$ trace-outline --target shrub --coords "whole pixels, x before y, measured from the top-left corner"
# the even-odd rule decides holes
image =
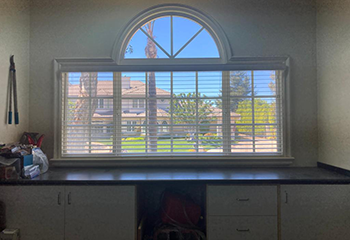
[[[125,141],[143,141],[146,139],[143,137],[136,137],[132,138],[134,137],[130,137],[125,139],[127,140]]]

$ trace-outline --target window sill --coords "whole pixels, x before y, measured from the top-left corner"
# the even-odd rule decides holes
[[[230,166],[235,167],[235,166],[240,167],[254,166],[261,167],[279,167],[292,165],[294,161],[294,157],[278,157],[275,156],[271,157],[242,157],[221,159],[205,158],[200,157],[196,158],[179,159],[171,158],[166,159],[162,158],[157,159],[137,158],[128,159],[98,158],[79,158],[51,159],[49,164],[53,167],[226,167]]]

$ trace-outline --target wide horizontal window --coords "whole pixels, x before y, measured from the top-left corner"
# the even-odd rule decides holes
[[[62,157],[107,156],[121,157],[134,156],[233,156],[244,155],[248,156],[269,155],[283,155],[283,113],[282,100],[283,86],[282,71],[276,70],[248,70],[243,71],[234,71],[140,72],[67,72],[62,74],[62,99],[61,140],[60,149]]]

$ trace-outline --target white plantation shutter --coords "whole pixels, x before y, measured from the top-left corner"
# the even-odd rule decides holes
[[[283,119],[282,96],[283,90],[282,71],[268,70],[247,70],[243,71],[220,71],[208,72],[204,71],[174,72],[125,72],[103,73],[62,73],[62,121],[61,154],[66,157],[102,155],[120,157],[134,156],[138,157],[153,156],[230,156],[245,155],[249,156],[270,155],[283,155]]]
[[[100,81],[97,73],[63,73],[62,90],[62,139],[61,146],[62,154],[86,155],[97,154],[109,154],[116,151],[114,134],[116,130],[113,103],[114,96],[113,91],[113,81]],[[102,106],[101,101],[105,102]]]

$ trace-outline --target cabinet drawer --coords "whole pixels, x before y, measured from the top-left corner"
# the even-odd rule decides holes
[[[277,215],[277,186],[216,186],[212,185],[207,187],[207,203],[208,215],[215,216],[242,216],[273,215]]]
[[[208,240],[273,240],[277,240],[278,231],[277,228],[277,217],[273,216],[256,216],[252,217],[230,216],[209,216],[208,221],[207,232]]]

